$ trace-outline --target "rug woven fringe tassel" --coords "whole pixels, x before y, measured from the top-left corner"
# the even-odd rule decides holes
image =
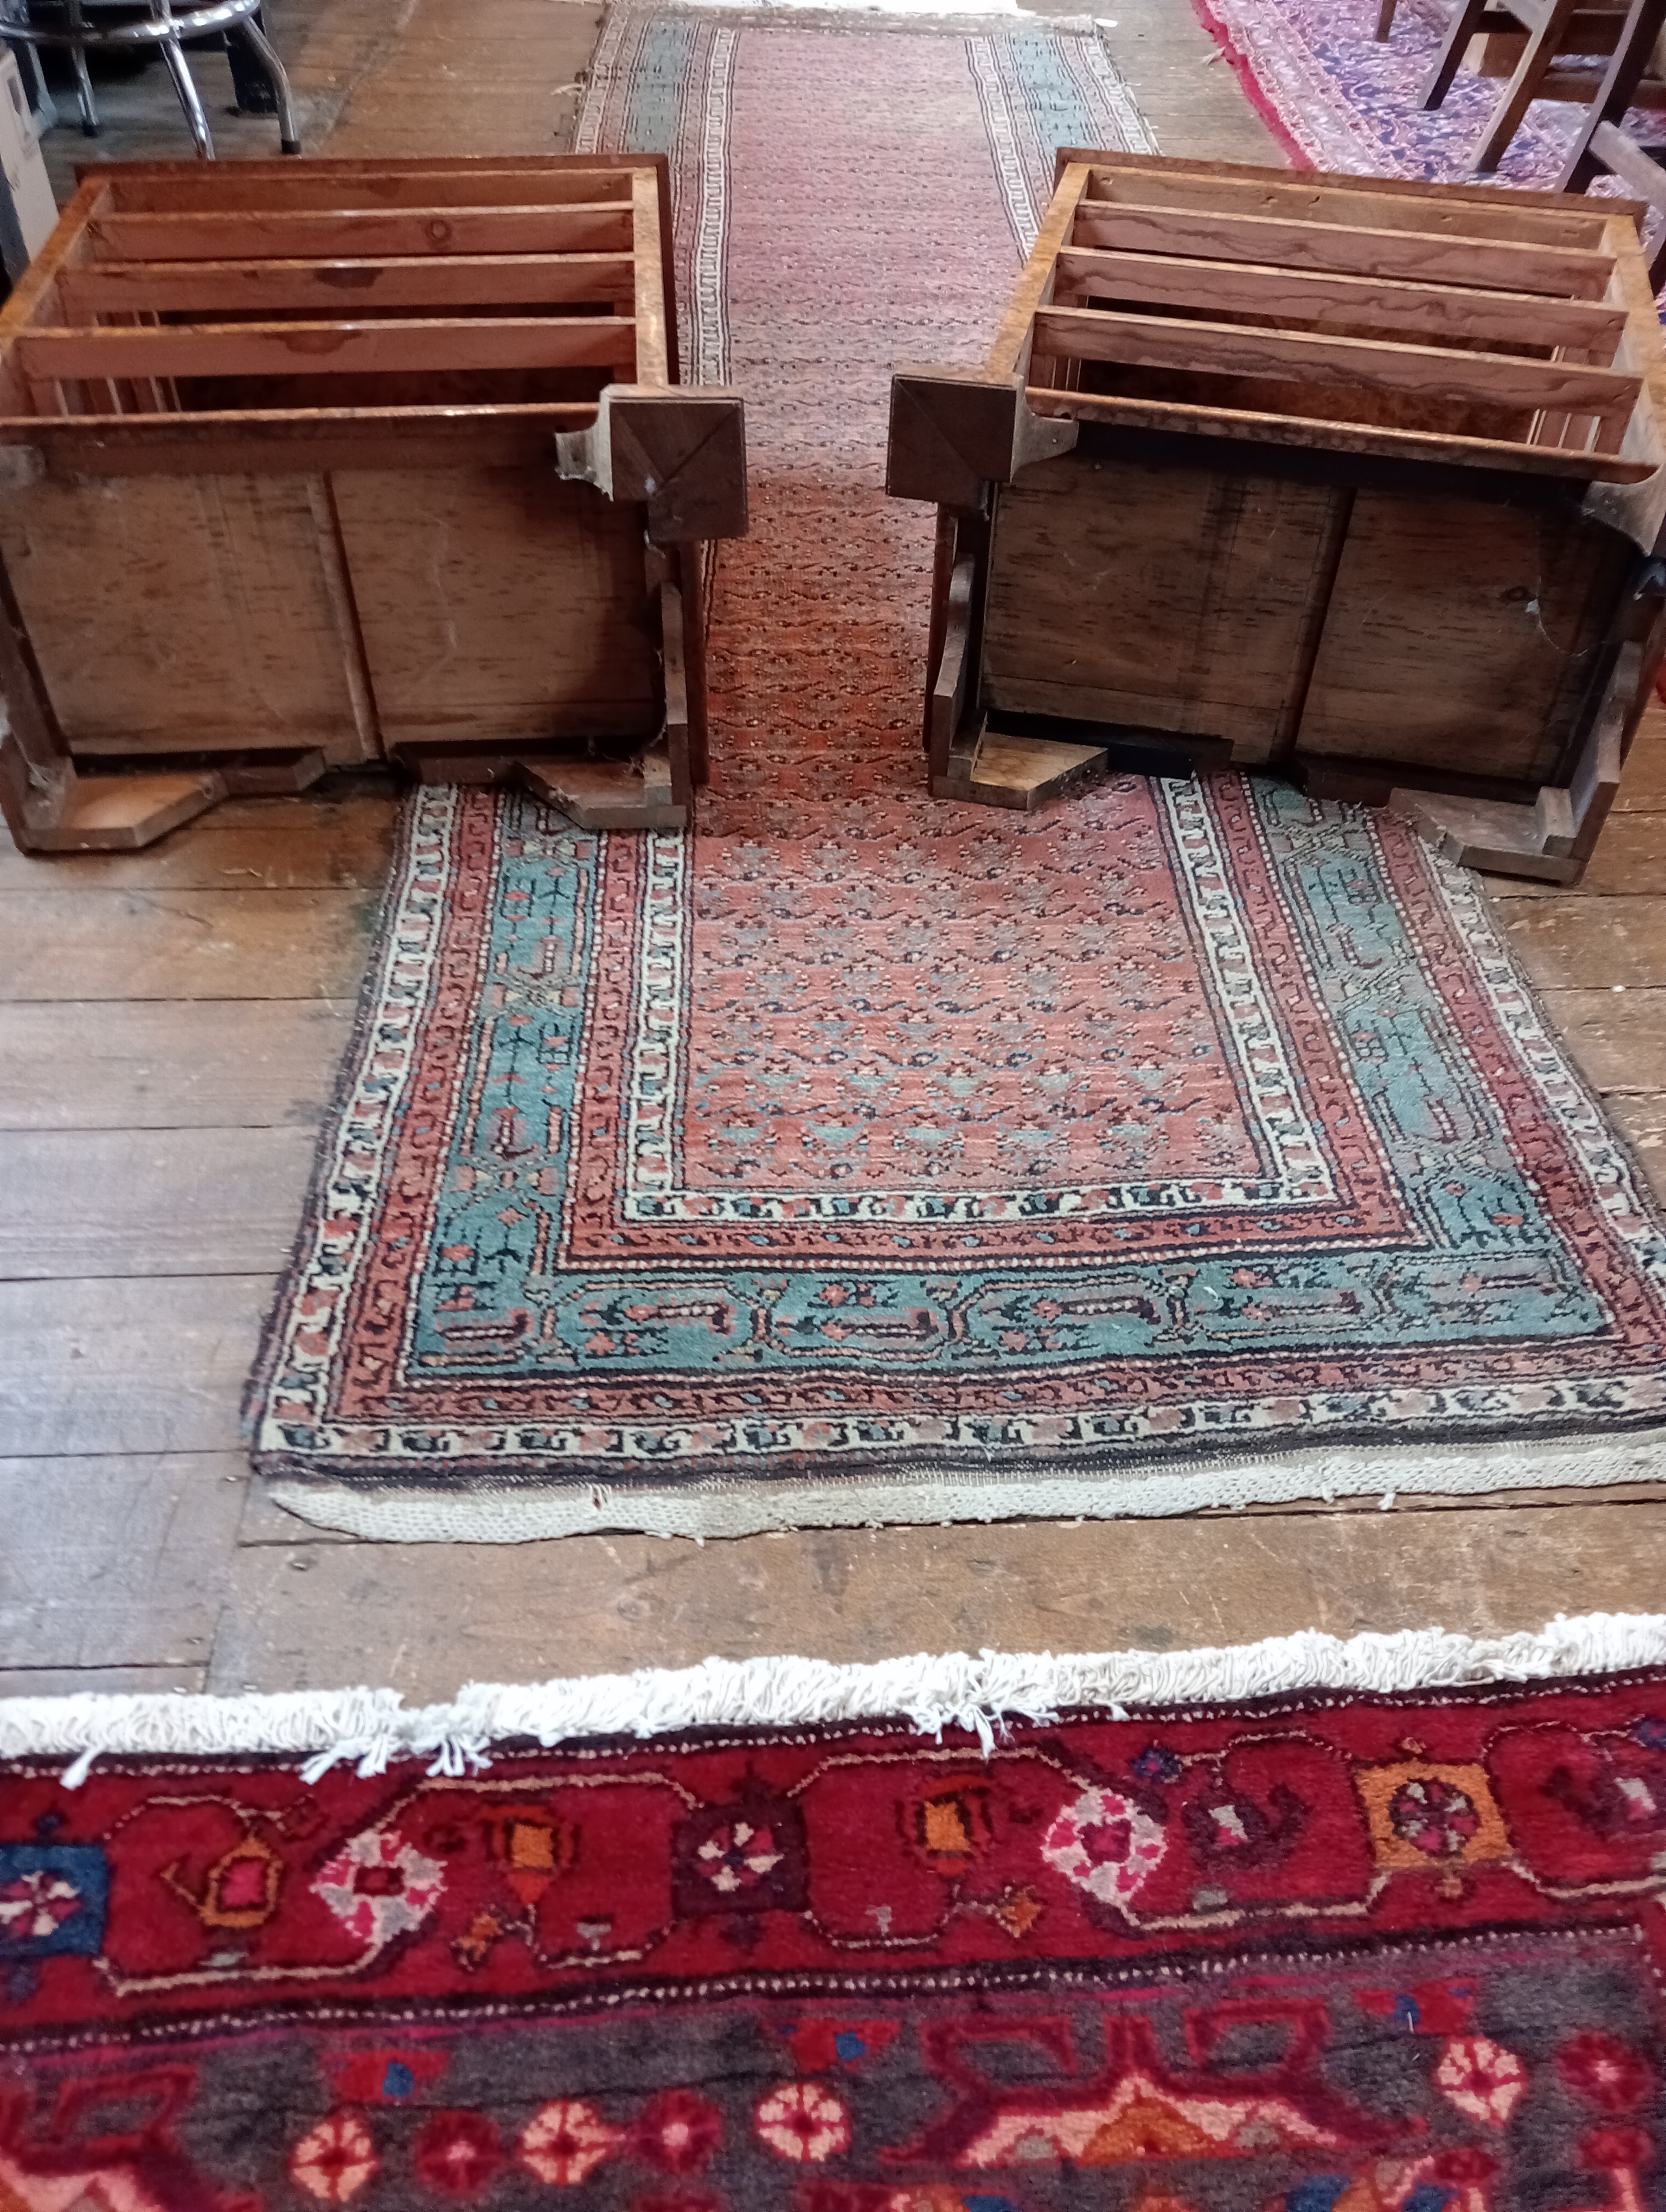
[[[1063,1711],[1102,1709],[1120,1720],[1128,1707],[1208,1705],[1313,1688],[1376,1693],[1621,1672],[1666,1663],[1666,1614],[1559,1616],[1541,1630],[1479,1638],[1434,1628],[1338,1638],[1313,1630],[1234,1647],[1173,1653],[915,1655],[865,1665],[841,1665],[793,1656],[733,1662],[713,1657],[691,1668],[575,1678],[526,1686],[468,1684],[453,1702],[406,1710],[398,1692],[366,1689],[223,1698],[199,1695],[87,1695],[0,1701],[0,1759],[70,1757],[64,1784],[77,1787],[99,1756],[277,1754],[302,1759],[308,1781],[345,1761],[369,1778],[401,1759],[427,1759],[430,1773],[455,1774],[487,1764],[494,1744],[530,1739],[547,1747],[582,1739],[658,1735],[696,1726],[792,1726],[903,1715],[923,1735],[956,1727],[976,1734],[988,1753],[1008,1718],[1048,1723]]]

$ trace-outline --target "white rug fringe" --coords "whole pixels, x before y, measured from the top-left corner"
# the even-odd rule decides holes
[[[96,1757],[278,1755],[299,1759],[308,1781],[344,1761],[368,1778],[401,1758],[427,1759],[430,1773],[456,1774],[488,1764],[490,1747],[519,1737],[549,1746],[586,1738],[654,1735],[697,1726],[788,1726],[899,1716],[934,1737],[951,1726],[975,1733],[987,1753],[1010,1717],[1043,1722],[1070,1708],[1099,1708],[1121,1719],[1130,1706],[1208,1705],[1317,1688],[1385,1692],[1619,1671],[1666,1664],[1666,1615],[1590,1614],[1558,1618],[1541,1631],[1480,1638],[1431,1629],[1338,1638],[1312,1630],[1241,1646],[1174,1653],[920,1655],[848,1667],[800,1656],[706,1661],[691,1668],[575,1678],[529,1686],[468,1684],[453,1702],[407,1710],[398,1692],[362,1689],[223,1698],[193,1694],[95,1695],[0,1700],[0,1759],[69,1757],[64,1786],[78,1787]]]

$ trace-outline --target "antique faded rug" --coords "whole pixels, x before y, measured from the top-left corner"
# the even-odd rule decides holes
[[[124,1707],[130,1746],[157,1734],[283,1735],[281,1701],[140,1698],[0,1704],[0,1742],[38,1744],[0,1768],[0,2203],[9,2212],[271,2212],[315,2205],[520,2212],[555,2204],[638,2212],[1645,2212],[1666,2172],[1666,1673],[1660,1620],[1577,1623],[1483,1648],[1430,1636],[1329,1647],[1316,1676],[1435,1666],[1468,1686],[1269,1691],[1248,1705],[1165,1695],[1157,1673],[1277,1680],[1304,1671],[1292,1644],[1158,1660],[1029,1662],[1028,1719],[954,1661],[908,1661],[916,1698],[970,1693],[973,1713],[822,1718],[779,1687],[775,1725],[674,1726],[641,1742],[573,1728],[587,1684],[493,1693],[522,1740],[465,1759],[439,1729],[441,1759],[318,1759],[131,1750],[67,1778],[60,1747],[97,1707]],[[1631,1672],[1505,1682],[1551,1667],[1582,1639],[1655,1658]],[[692,1711],[721,1704],[703,1671],[659,1685]],[[541,1705],[552,1749],[526,1741]]]
[[[608,19],[584,138],[672,155],[690,373],[746,391],[754,534],[723,554],[712,634],[714,778],[693,836],[595,836],[520,798],[430,788],[411,800],[352,1057],[251,1402],[255,1459],[296,1512],[378,1537],[509,1539],[623,1526],[701,1535],[820,1523],[1164,1511],[1257,1498],[1619,1480],[1657,1470],[1666,1403],[1666,1236],[1623,1148],[1550,1039],[1468,877],[1434,861],[1402,825],[1231,776],[1188,783],[1124,777],[1037,819],[928,801],[917,737],[933,517],[881,494],[889,374],[895,362],[978,358],[1049,191],[1056,143],[1148,143],[1104,48],[1088,30],[787,29],[736,15],[622,9]]]

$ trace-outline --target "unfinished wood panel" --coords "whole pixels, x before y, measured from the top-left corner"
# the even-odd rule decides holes
[[[581,253],[569,255],[470,256],[309,261],[106,262],[67,273],[58,280],[58,294],[66,318],[82,325],[100,315],[136,312],[202,313],[234,309],[258,316],[274,312],[373,307],[377,310],[602,302],[630,296],[635,282],[635,260],[625,254]]]
[[[1601,251],[1487,240],[1475,237],[1438,237],[1382,228],[1356,230],[1279,216],[1174,210],[1159,207],[1098,204],[1081,208],[1074,225],[1073,243],[1116,249],[1178,253],[1347,274],[1378,273],[1394,278],[1596,300],[1604,296],[1613,264]]]
[[[1602,243],[1606,211],[1569,194],[1507,191],[1482,185],[1443,185],[1396,179],[1311,173],[1301,176],[1218,162],[1192,162],[1152,155],[1084,155],[1073,153],[1064,157],[1091,162],[1091,200],[1115,204],[1127,200],[1175,209],[1198,209],[1227,216],[1274,216],[1351,229],[1391,229],[1426,237],[1510,240],[1539,246],[1595,249]]]
[[[1451,340],[1493,339],[1520,351],[1528,342],[1519,294],[1193,258],[1172,255],[1071,247],[1059,252],[1058,274],[1087,300],[1141,302],[1288,319],[1304,325],[1381,336],[1391,331]],[[1535,301],[1530,317],[1541,344],[1614,346],[1626,323],[1625,308],[1600,302],[1546,298]],[[60,297],[70,301],[100,285],[100,275],[70,272],[59,281]]]
[[[53,330],[16,338],[13,357],[29,382],[115,379],[323,377],[595,367],[633,372],[635,358],[635,324],[627,317],[574,315],[560,317],[482,317],[468,320],[404,317],[368,320],[293,321]]]
[[[1215,374],[1233,380],[1276,380],[1281,387],[1305,379],[1319,388],[1346,385],[1350,396],[1411,392],[1424,404],[1497,404],[1505,408],[1559,410],[1624,421],[1635,407],[1639,387],[1635,378],[1572,362],[1546,362],[1505,354],[1291,329],[1231,328],[1191,319],[1133,314],[1096,304],[1085,308],[1042,307],[1035,316],[1037,349],[1068,359]],[[1280,399],[1268,403],[1277,411],[1319,413],[1319,401],[1303,410]],[[26,363],[38,348],[26,342]]]
[[[984,635],[985,702],[994,709],[1055,714],[1228,738],[1244,763],[1266,760],[1287,732],[1288,705],[1316,592],[1323,590],[1338,501],[1331,488],[1225,472],[1167,470],[1075,453],[1030,468],[998,494]]]
[[[1596,532],[1567,510],[1429,496],[1410,501],[1365,488],[1357,492],[1301,721],[1301,753],[1437,764],[1453,771],[1542,784],[1557,779],[1633,552],[1621,538]]]
[[[271,162],[214,174],[190,163],[126,164],[112,180],[114,210],[216,216],[237,210],[267,210],[280,198],[283,207],[328,210],[350,204],[386,208],[494,207],[514,202],[552,210],[631,202],[634,170],[603,157],[562,167],[536,155],[514,158],[416,159],[390,161],[314,158],[276,185]]]
[[[386,741],[502,744],[570,734],[653,735],[659,726],[658,623],[648,597],[641,512],[610,502],[592,487],[520,469],[338,472],[334,485],[368,664]]]
[[[130,754],[318,745],[331,761],[353,762],[371,752],[357,717],[344,664],[351,649],[306,477],[218,475],[40,481],[0,498],[0,553],[60,724],[73,751]]]
[[[351,1031],[353,1007],[346,1000],[161,1000],[0,1004],[0,1130],[131,1131],[286,1127],[313,1131],[323,1118]],[[72,971],[61,982],[78,988],[82,978]]]
[[[89,233],[103,254],[129,259],[325,258],[459,253],[496,254],[627,251],[631,246],[631,217],[629,204],[551,209],[527,205],[477,209],[435,205],[398,210],[354,208],[318,213],[271,210],[262,213],[212,215],[112,215],[89,226]]]

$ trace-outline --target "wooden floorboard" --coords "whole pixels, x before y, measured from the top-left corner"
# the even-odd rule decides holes
[[[1611,1097],[1607,1103],[1613,1121],[1635,1152],[1657,1196],[1666,1204],[1666,1096],[1656,1095],[1643,1097],[1620,1095]]]
[[[274,1285],[271,1273],[242,1276],[84,1278],[0,1284],[0,1456],[48,1458],[136,1453],[237,1450],[241,1440],[238,1407]],[[41,1469],[42,1482],[58,1480],[58,1469],[49,1464]],[[0,1646],[0,1665],[23,1656]]]
[[[398,805],[392,791],[385,787],[336,799],[244,800],[223,806],[145,850],[106,854],[22,855],[8,842],[0,851],[0,893],[52,891],[292,890],[350,888],[374,890],[385,878]],[[262,805],[271,811],[264,821],[257,810]]]
[[[1497,902],[1504,935],[1541,989],[1645,990],[1657,986],[1666,973],[1666,894],[1600,896],[1566,892],[1541,900],[1501,900]]]
[[[0,1218],[0,1279],[275,1274],[291,1250],[316,1147],[313,1127],[0,1132],[0,1188],[9,1194]]]
[[[227,1569],[246,1487],[246,1462],[239,1452],[0,1460],[0,1520],[9,1533],[0,1559],[0,1648],[40,1668],[178,1668],[206,1666],[226,1597]]]
[[[398,40],[386,42],[363,73],[330,140],[331,155],[353,157],[444,155],[557,150],[568,146],[576,120],[581,86],[602,20],[601,8],[536,0],[421,0]]]
[[[1185,1649],[1319,1627],[1337,1634],[1438,1624],[1487,1633],[1539,1626],[1560,1610],[1657,1608],[1666,1503],[1420,1515],[1383,1514],[829,1531],[705,1545],[628,1535],[511,1547],[309,1546],[240,1548],[209,1677],[214,1690],[341,1687],[359,1683],[374,1653],[375,1678],[419,1698],[448,1695],[461,1680],[524,1680],[800,1650],[841,1662],[939,1650]]]
[[[6,950],[0,965],[0,1002],[50,1002],[62,998],[155,1000],[339,999],[356,995],[377,911],[376,897],[358,889],[151,890],[30,889],[0,892],[0,939]]]
[[[167,1668],[0,1668],[0,1698],[58,1697],[82,1694],[158,1694],[203,1691],[206,1686],[206,1668],[201,1666]]]
[[[437,1697],[470,1676],[510,1678],[797,1649],[840,1660],[947,1647],[1174,1649],[1320,1625],[1341,1632],[1435,1622],[1474,1632],[1535,1625],[1560,1609],[1658,1607],[1666,1510],[1660,1485],[1480,1499],[1318,1502],[1189,1520],[825,1532],[701,1547],[631,1536],[508,1547],[370,1546],[295,1520],[248,1484],[239,1401],[346,1040],[394,830],[393,789],[361,775],[286,801],[236,800],[144,853],[44,861],[0,850],[0,1694],[73,1689],[287,1688],[373,1680]],[[303,108],[307,150],[359,155],[561,150],[600,12],[562,0],[283,0],[272,15]],[[1596,862],[1579,891],[1494,883],[1495,912],[1587,1079],[1666,1191],[1666,714],[1651,714]],[[1168,152],[1268,161],[1279,153],[1191,11],[1174,0],[1135,0],[1107,35]],[[184,156],[189,149],[173,97],[155,67],[104,92],[104,156]],[[223,60],[197,64],[223,158],[270,154],[271,124],[227,118]],[[59,190],[88,149],[72,129],[46,142]]]
[[[1666,1092],[1666,986],[1657,985],[1616,992],[1612,988],[1551,988],[1541,992],[1542,1001],[1560,1036],[1588,1080],[1606,1093]],[[1663,842],[1666,843],[1666,822],[1663,822]]]
[[[352,1002],[325,998],[307,1000],[45,1001],[0,1006],[0,1130],[114,1130],[247,1128],[292,1125],[314,1128],[324,1116],[352,1028]]]
[[[1185,0],[1140,0],[1109,19],[1108,38],[1117,64],[1128,77],[1161,151],[1173,156],[1271,165],[1285,164],[1286,150],[1244,96],[1217,46]],[[1078,0],[1018,0],[1022,12],[1041,17],[1079,15]]]

